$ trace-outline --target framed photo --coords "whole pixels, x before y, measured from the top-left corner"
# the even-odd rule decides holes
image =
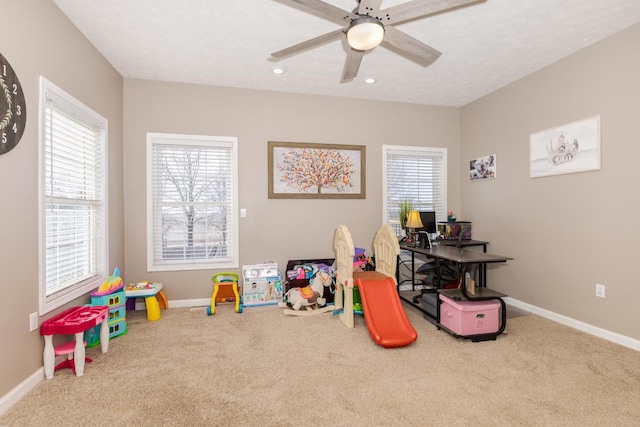
[[[479,180],[492,179],[496,178],[497,174],[497,167],[496,154],[490,155],[471,160],[470,163],[470,180],[475,181]]]
[[[366,198],[365,183],[366,170],[365,165],[365,146],[283,142],[268,141],[268,199],[311,199],[324,198],[328,199],[349,198],[362,199]]]
[[[596,170],[600,170],[600,115],[549,129],[531,134],[530,139],[530,178]]]

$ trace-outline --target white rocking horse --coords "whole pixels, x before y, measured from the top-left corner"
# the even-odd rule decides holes
[[[306,315],[317,314],[330,311],[331,307],[326,306],[326,299],[323,297],[324,289],[330,287],[333,282],[332,274],[324,270],[318,270],[310,281],[310,285],[303,287],[295,287],[288,290],[284,296],[284,301],[286,306],[292,309],[286,308],[284,312],[290,315]],[[304,307],[306,310],[299,310]]]

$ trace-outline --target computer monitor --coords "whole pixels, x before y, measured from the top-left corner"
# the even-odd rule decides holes
[[[415,230],[417,232],[423,231],[429,233],[437,233],[436,214],[434,211],[420,211],[419,213],[423,227]]]

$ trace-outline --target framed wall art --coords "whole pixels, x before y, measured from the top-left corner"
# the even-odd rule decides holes
[[[479,180],[492,179],[496,178],[497,174],[496,154],[490,155],[471,160],[470,163],[470,180],[475,181]]]
[[[530,134],[530,177],[532,178],[563,174],[596,170],[600,170],[600,115]]]
[[[365,183],[366,169],[365,146],[286,142],[268,141],[268,199],[327,199],[350,198],[362,199],[366,198]]]

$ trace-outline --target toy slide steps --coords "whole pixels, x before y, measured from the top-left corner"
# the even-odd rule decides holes
[[[402,347],[410,344],[417,339],[417,333],[410,322],[403,307],[397,292],[394,280],[388,276],[385,280],[364,280],[357,278],[354,283],[358,287],[362,302],[363,310],[368,330],[373,341],[386,348]]]

